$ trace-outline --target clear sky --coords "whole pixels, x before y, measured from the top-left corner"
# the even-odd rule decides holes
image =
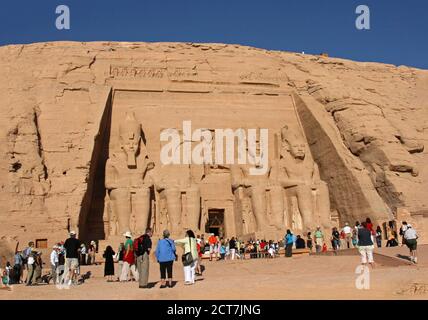
[[[237,0],[36,0],[2,0],[0,6],[0,45],[62,40],[89,41],[107,40],[114,41],[147,41],[152,42],[165,41],[233,43],[269,49],[282,50],[318,54],[324,51],[331,56],[363,61],[375,61],[401,65],[408,65],[428,69],[428,0]],[[356,15],[355,10],[359,4],[369,5],[371,13],[371,29],[367,31],[359,31],[355,26]],[[71,12],[71,30],[59,30],[55,28],[56,7],[62,4],[68,5]]]

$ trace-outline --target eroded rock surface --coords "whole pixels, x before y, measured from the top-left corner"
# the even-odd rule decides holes
[[[379,223],[391,220],[398,209],[404,209],[417,218],[419,229],[426,229],[428,176],[426,146],[428,139],[428,71],[413,68],[257,49],[249,47],[217,44],[165,43],[117,43],[103,42],[89,43],[58,42],[0,47],[0,152],[0,234],[16,236],[23,241],[37,238],[55,241],[65,237],[67,230],[76,228],[100,239],[105,238],[110,229],[105,199],[104,170],[110,152],[118,148],[118,119],[128,110],[135,112],[145,134],[149,156],[159,169],[160,129],[179,126],[182,120],[191,120],[198,128],[270,128],[269,158],[275,159],[274,135],[286,124],[305,136],[311,157],[318,166],[321,180],[328,184],[331,209],[342,223],[370,216]],[[191,168],[192,182],[197,184],[201,195],[201,231],[210,211],[222,207],[228,236],[248,233],[252,225],[241,225],[240,217],[252,213],[251,202],[236,204],[238,195],[233,193],[229,168]],[[169,203],[160,194],[150,222],[160,228],[168,227],[168,219],[162,222]],[[299,219],[291,218],[290,227],[304,230]],[[289,210],[299,210],[290,198]]]

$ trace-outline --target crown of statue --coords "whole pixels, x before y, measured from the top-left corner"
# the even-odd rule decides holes
[[[127,139],[132,140],[132,139],[141,137],[141,130],[142,132],[141,124],[136,120],[134,112],[127,112],[124,119],[120,122],[119,127],[119,133],[121,138],[123,139]]]

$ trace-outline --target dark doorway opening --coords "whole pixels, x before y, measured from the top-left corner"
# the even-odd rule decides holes
[[[225,210],[223,209],[209,209],[208,212],[208,221],[206,224],[205,228],[205,232],[210,233],[212,233],[217,236],[222,237],[223,237],[225,232],[224,219],[224,214]]]

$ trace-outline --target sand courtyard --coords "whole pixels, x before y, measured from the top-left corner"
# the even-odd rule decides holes
[[[428,299],[428,245],[419,247],[419,264],[413,265],[404,259],[408,252],[406,247],[385,248],[375,249],[376,268],[370,270],[370,289],[357,289],[356,282],[358,276],[356,269],[359,264],[359,256],[352,251],[344,250],[337,255],[312,255],[300,256],[296,255],[291,258],[280,257],[273,259],[262,259],[230,260],[214,262],[204,260],[205,271],[193,286],[184,286],[182,264],[178,261],[174,266],[174,275],[175,287],[160,289],[158,264],[151,259],[149,281],[153,287],[149,289],[139,289],[137,283],[133,282],[124,283],[108,282],[103,278],[103,264],[95,266],[81,266],[81,275],[90,272],[90,276],[83,284],[65,289],[59,289],[54,285],[40,285],[29,287],[22,285],[14,285],[12,291],[0,290],[0,300],[36,300],[40,299],[57,300],[93,300],[116,300],[125,299],[144,300],[159,299],[166,300],[195,299],[237,299],[260,300],[271,299],[276,300],[311,299],[344,299],[348,300],[371,299]]]

